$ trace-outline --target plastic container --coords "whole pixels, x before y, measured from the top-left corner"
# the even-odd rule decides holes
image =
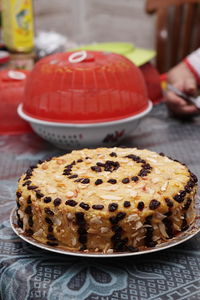
[[[108,122],[130,117],[138,114],[146,110],[148,106],[147,91],[143,77],[139,69],[126,58],[118,54],[101,52],[85,51],[75,52],[60,53],[43,58],[35,65],[27,82],[25,92],[25,100],[23,104],[23,112],[31,117],[52,122],[75,123],[75,124],[86,123]]]
[[[152,105],[151,101],[148,101],[146,88],[143,77],[139,69],[127,59],[118,54],[99,52],[84,52],[62,53],[49,56],[39,61],[31,72],[26,84],[24,102],[19,105],[18,110],[19,115],[25,120],[29,122],[36,133],[46,140],[61,148],[68,149],[74,149],[86,147],[111,146],[118,144],[123,138],[128,136],[133,133],[141,119],[150,112]]]
[[[25,132],[30,131],[31,129],[28,123],[21,119],[17,113],[17,107],[23,98],[25,82],[27,77],[29,73],[26,71],[4,70],[1,70],[0,73],[0,130],[0,134],[13,134]]]

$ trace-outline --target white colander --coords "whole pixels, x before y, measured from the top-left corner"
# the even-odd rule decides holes
[[[23,106],[21,103],[18,107],[18,113],[22,119],[28,121],[35,132],[40,136],[51,143],[60,148],[65,149],[80,149],[86,147],[91,148],[103,146],[107,147],[111,147],[119,143],[123,138],[128,136],[132,134],[136,128],[141,119],[151,111],[153,102],[149,101],[148,108],[141,113],[131,117],[110,122],[82,124],[63,123],[55,122],[44,121],[39,119],[33,118],[29,116],[23,112]]]

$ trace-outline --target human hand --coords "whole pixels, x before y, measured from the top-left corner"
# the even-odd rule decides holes
[[[186,63],[182,62],[176,66],[168,72],[167,77],[167,81],[175,87],[183,92],[187,94],[194,95],[197,90],[197,82],[195,77],[189,69],[185,64]],[[179,116],[194,115],[200,113],[200,110],[196,108],[197,107],[188,102],[171,91],[167,91],[165,95],[165,99],[168,107],[169,109],[174,115]]]

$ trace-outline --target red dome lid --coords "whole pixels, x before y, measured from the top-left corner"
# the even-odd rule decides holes
[[[131,61],[120,55],[112,53],[89,51],[83,51],[79,52],[70,52],[51,55],[42,59],[36,64],[27,81],[23,106],[23,111],[28,115],[35,118],[50,121],[70,123],[88,123],[112,121],[133,116],[147,109],[148,105],[147,92],[143,77],[140,71]]]
[[[1,70],[0,73],[0,129],[0,133],[3,134],[25,132],[30,131],[30,127],[29,124],[20,118],[17,113],[17,107],[23,98],[25,82],[26,82],[26,78],[29,73],[28,71],[8,70]]]

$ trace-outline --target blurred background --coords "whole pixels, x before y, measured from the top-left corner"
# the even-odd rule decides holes
[[[47,31],[52,30],[62,34],[66,36],[70,39],[78,43],[102,42],[109,41],[128,41],[134,43],[137,47],[154,48],[154,15],[148,15],[145,11],[145,0],[77,0],[73,1],[67,0],[56,0],[51,1],[45,0],[34,0],[33,2],[35,14],[35,27],[36,33],[41,30]]]

